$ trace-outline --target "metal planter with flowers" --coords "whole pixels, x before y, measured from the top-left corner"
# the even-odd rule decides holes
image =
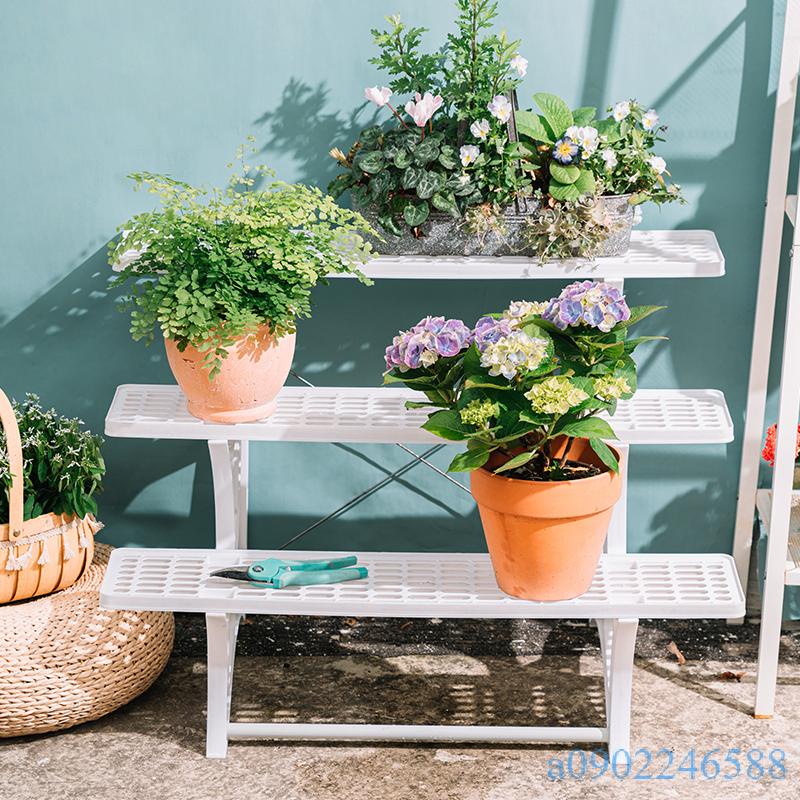
[[[609,284],[586,281],[569,284],[559,295],[544,303],[517,301],[500,314],[484,316],[471,328],[459,320],[430,316],[395,337],[385,354],[385,384],[400,383],[421,393],[424,399],[406,405],[431,409],[423,428],[449,441],[466,441],[467,449],[452,460],[450,471],[471,471],[471,491],[477,503],[498,585],[509,595],[532,600],[551,601],[573,598],[589,588],[603,545],[614,505],[620,497],[619,452],[605,442],[616,435],[599,413],[614,414],[618,400],[631,397],[636,389],[636,367],[631,354],[640,343],[659,337],[627,338],[630,327],[658,309],[651,306],[629,308],[622,293]]]

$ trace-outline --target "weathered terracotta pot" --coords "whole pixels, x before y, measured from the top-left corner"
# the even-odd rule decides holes
[[[208,369],[202,366],[204,354],[190,345],[181,353],[173,340],[165,339],[167,357],[174,376],[187,398],[189,413],[203,420],[229,424],[254,421],[270,416],[275,411],[277,395],[288,377],[295,349],[295,334],[287,334],[276,340],[271,334],[267,325],[263,325],[254,333],[244,337],[231,346],[218,374],[210,381]]]
[[[608,470],[590,448],[587,440],[574,439],[570,448],[569,458],[598,466],[605,471],[593,477],[563,482],[537,482],[508,478],[480,468],[471,474],[471,492],[477,502],[498,586],[507,594],[524,599],[542,601],[566,600],[579,596],[589,589],[601,554],[614,505],[620,499],[622,483],[619,474]],[[561,440],[554,449],[555,456],[562,454],[565,442]],[[621,455],[612,448],[619,461]]]

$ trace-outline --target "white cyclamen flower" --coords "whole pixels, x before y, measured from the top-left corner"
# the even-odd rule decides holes
[[[645,130],[651,131],[655,129],[659,122],[659,116],[654,109],[649,109],[642,117],[642,125]]]
[[[512,105],[506,96],[497,94],[487,106],[487,108],[492,115],[503,123],[507,123],[510,118],[512,113]]]
[[[517,72],[520,77],[524,77],[526,75],[528,64],[528,60],[523,57],[519,54],[517,54],[510,60],[510,66]]]
[[[661,157],[657,156],[651,156],[647,162],[656,173],[660,176],[666,169],[666,164],[665,160]]]
[[[480,150],[478,146],[472,145],[465,145],[460,148],[460,158],[462,165],[466,167],[475,162],[480,154]]]
[[[380,87],[375,86],[365,88],[365,98],[373,103],[380,108],[386,105],[392,95],[392,91],[387,87]]]
[[[615,121],[619,122],[626,118],[630,114],[631,108],[630,101],[621,101],[614,105],[612,113]]]
[[[618,163],[618,159],[616,154],[611,148],[606,148],[599,153],[601,157],[605,163],[606,170],[612,170],[616,167]]]
[[[489,121],[485,119],[481,119],[472,123],[470,127],[470,131],[474,137],[483,140],[487,137],[490,129],[490,125]]]

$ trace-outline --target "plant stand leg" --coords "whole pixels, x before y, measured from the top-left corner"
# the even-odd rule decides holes
[[[211,463],[214,489],[216,545],[216,549],[247,549],[248,477],[248,466],[249,442],[245,440],[208,440],[208,446]]]
[[[227,755],[228,737],[228,727],[230,719],[231,693],[237,636],[240,614],[207,613],[206,618],[207,641],[207,735],[206,756],[210,758],[223,758]]]
[[[603,653],[606,682],[606,710],[608,734],[608,750],[610,759],[619,750],[630,751],[630,728],[633,661],[638,619],[632,618],[604,620],[601,629],[601,648]]]

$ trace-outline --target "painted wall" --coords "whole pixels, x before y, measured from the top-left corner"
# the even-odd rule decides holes
[[[162,350],[133,343],[106,282],[105,248],[117,225],[150,202],[132,191],[125,175],[134,170],[163,171],[194,182],[219,182],[237,144],[253,133],[281,178],[325,185],[335,170],[326,150],[348,145],[370,112],[362,107],[363,88],[382,79],[366,60],[374,53],[369,32],[393,11],[430,28],[437,42],[450,27],[451,3],[410,0],[275,1],[83,0],[61,3],[30,0],[4,4],[0,34],[0,385],[18,397],[28,390],[100,430],[115,387],[122,382],[171,382]],[[501,24],[522,41],[531,66],[520,95],[524,102],[538,89],[561,93],[574,105],[605,104],[631,96],[657,108],[672,130],[663,154],[691,202],[686,206],[645,211],[644,227],[713,229],[726,255],[729,274],[721,280],[629,282],[629,300],[670,306],[642,332],[666,334],[670,342],[639,351],[642,387],[722,388],[740,431],[744,408],[782,5],[756,0],[573,0],[568,9],[540,0],[504,0]],[[373,385],[380,381],[382,349],[395,331],[432,312],[471,319],[518,298],[544,299],[557,291],[560,283],[386,282],[369,289],[341,280],[316,292],[316,316],[300,326],[295,368],[318,384]],[[213,542],[210,470],[202,444],[109,439],[105,449],[109,472],[102,507],[106,540],[116,544],[207,546]],[[631,461],[630,546],[637,549],[703,551],[731,547],[739,448],[735,445],[635,449]],[[275,546],[409,460],[397,447],[262,443],[252,449],[251,543]],[[307,535],[305,546],[380,549],[480,549],[484,544],[471,498],[419,466],[342,517]]]

